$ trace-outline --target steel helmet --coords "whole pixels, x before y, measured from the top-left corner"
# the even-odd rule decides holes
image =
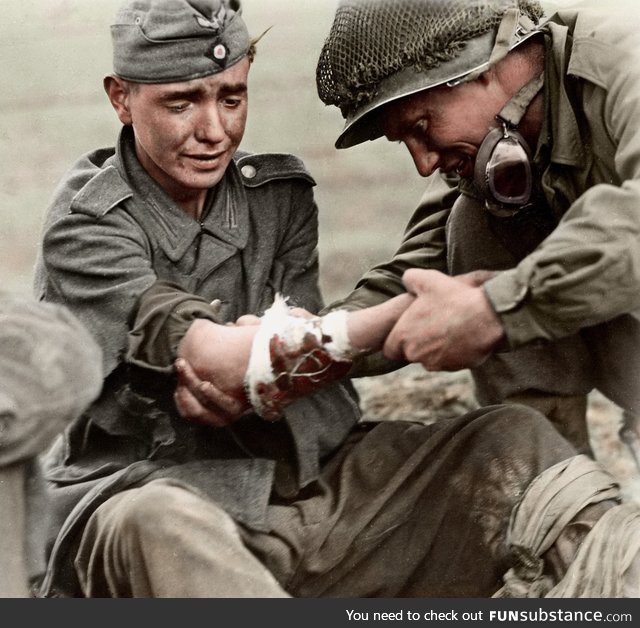
[[[536,32],[544,12],[537,0],[341,0],[318,62],[316,76],[319,97],[324,103],[339,107],[347,123],[336,143],[336,148],[345,148],[383,136],[377,113],[383,105],[412,94],[444,84],[454,84],[475,78]]]

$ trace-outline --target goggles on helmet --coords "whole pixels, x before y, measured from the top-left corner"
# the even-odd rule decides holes
[[[528,204],[531,199],[533,188],[533,176],[531,162],[531,152],[525,140],[515,129],[509,128],[506,122],[502,121],[502,128],[496,128],[487,135],[480,148],[476,160],[474,174],[475,183],[484,195],[486,208],[492,213],[501,217],[511,216]]]

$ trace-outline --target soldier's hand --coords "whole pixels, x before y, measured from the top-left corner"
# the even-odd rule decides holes
[[[498,274],[496,271],[476,270],[460,275],[455,276],[455,279],[473,287],[478,287],[483,285]]]
[[[231,425],[251,408],[245,396],[226,393],[219,389],[212,382],[201,380],[187,360],[180,358],[175,363],[177,382],[174,399],[179,414],[185,419],[195,423],[220,427]]]
[[[437,271],[413,269],[406,272],[403,277],[405,288],[417,297],[401,317],[387,338],[384,347],[384,355],[392,360],[405,359],[411,362],[420,362],[428,371],[453,371],[477,366],[485,360],[505,335],[499,318],[491,306],[481,285],[484,276],[479,274],[458,278],[450,277]]]

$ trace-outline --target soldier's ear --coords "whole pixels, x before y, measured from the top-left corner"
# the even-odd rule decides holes
[[[131,87],[128,82],[115,75],[109,75],[104,78],[103,85],[106,93],[121,123],[125,125],[132,125],[132,119],[129,102],[130,100]]]

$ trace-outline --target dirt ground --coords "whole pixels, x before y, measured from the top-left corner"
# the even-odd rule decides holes
[[[396,372],[376,377],[354,380],[360,396],[364,418],[374,420],[390,420],[409,419],[432,423],[441,419],[457,416],[476,407],[471,378],[467,371],[456,373],[429,373],[419,365],[411,365]],[[589,399],[588,420],[592,446],[596,457],[618,481],[624,497],[640,502],[640,473],[628,448],[617,435],[622,422],[622,412],[599,393],[592,393]]]

